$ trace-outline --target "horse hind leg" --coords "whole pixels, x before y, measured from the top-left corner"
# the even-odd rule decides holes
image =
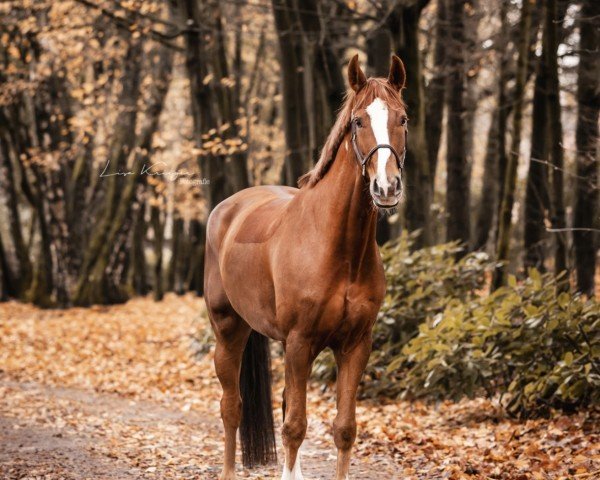
[[[250,328],[231,306],[222,284],[216,254],[207,242],[207,252],[205,267],[205,299],[207,308],[216,339],[216,346],[214,359],[215,369],[223,390],[220,406],[225,438],[223,469],[219,480],[236,480],[235,469],[236,435],[241,422],[242,406],[240,387],[240,373],[243,354],[250,332]]]
[[[235,469],[236,439],[237,432],[241,422],[242,410],[242,403],[240,391],[240,372],[244,349],[250,332],[249,326],[235,313],[221,314],[213,313],[216,338],[216,347],[214,361],[217,375],[222,387],[223,392],[220,405],[225,437],[225,443],[223,467],[220,480],[236,480]]]

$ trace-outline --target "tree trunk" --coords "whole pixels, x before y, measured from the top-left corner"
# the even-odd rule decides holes
[[[332,48],[329,28],[322,29],[323,3],[319,0],[306,0],[296,9],[303,35],[304,70],[305,100],[306,110],[309,114],[308,118],[311,155],[313,161],[317,158],[321,149],[336,118],[336,113],[342,104],[346,88],[338,58]]]
[[[224,63],[222,56],[216,60],[214,47],[209,52],[210,44],[215,42],[207,42],[207,33],[202,33],[200,25],[204,25],[209,21],[200,10],[200,4],[195,0],[177,0],[178,11],[182,23],[186,26],[185,39],[185,47],[186,67],[190,83],[191,106],[194,128],[194,140],[198,149],[202,149],[204,135],[212,129],[218,129],[221,112],[227,109],[229,98],[220,86],[215,88],[214,84],[221,81],[223,73]],[[208,178],[209,182],[205,187],[205,191],[210,211],[215,206],[234,192],[227,175],[228,169],[222,166],[227,163],[225,158],[211,151],[207,151],[198,156],[199,167],[204,177]],[[211,64],[217,71],[213,73],[209,68]],[[236,172],[239,162],[235,161]],[[209,81],[211,72],[214,78]],[[214,16],[210,23],[214,23]]]
[[[484,167],[481,191],[479,198],[474,235],[473,250],[481,250],[485,248],[493,228],[495,216],[498,194],[498,162],[499,152],[498,150],[499,108],[493,114],[491,123],[488,134],[488,138],[484,160]]]
[[[174,291],[179,294],[183,293],[183,288],[181,280],[181,260],[183,256],[182,248],[183,248],[183,233],[184,222],[182,218],[180,218],[177,212],[173,212],[172,242],[171,243],[171,257],[169,263],[167,275],[167,291]]]
[[[220,129],[224,141],[240,139],[240,130],[236,121],[239,114],[238,102],[236,98],[235,90],[229,87],[223,80],[229,80],[229,70],[227,59],[226,33],[223,26],[220,3],[210,4],[211,22],[215,30],[213,41],[208,43],[214,47],[209,51],[212,61],[212,68],[216,79],[211,84],[216,94],[217,103],[219,110],[221,124],[217,125]],[[249,186],[246,151],[239,149],[233,153],[221,156],[220,163],[220,168],[225,170],[228,190],[226,195],[230,195]],[[211,207],[217,206],[215,202]],[[241,64],[236,67],[241,69]]]
[[[282,183],[295,186],[298,178],[312,166],[310,145],[307,147],[309,139],[308,111],[306,112],[304,75],[303,73],[305,56],[303,46],[300,23],[292,0],[272,0],[275,25],[278,35],[282,85],[284,125],[287,152],[282,173]]]
[[[431,190],[434,191],[434,186],[438,160],[438,156],[442,131],[445,100],[446,78],[447,73],[446,56],[448,22],[446,0],[437,0],[436,4],[437,8],[436,19],[434,52],[433,56],[434,68],[433,76],[427,88],[427,96],[426,101],[427,105],[426,118],[428,146],[428,156],[430,175]]]
[[[577,290],[591,297],[594,295],[594,280],[596,260],[596,237],[592,229],[597,228],[598,216],[598,147],[599,131],[598,126],[600,107],[600,63],[597,58],[600,47],[600,32],[598,28],[598,18],[600,18],[600,3],[596,0],[583,0],[580,15],[580,57],[578,70],[577,93],[578,108],[576,133],[577,163],[577,175],[575,193],[573,231],[577,274]]]
[[[99,285],[104,282],[104,270],[98,272],[98,264],[106,264],[107,258],[102,258],[101,252],[106,250],[108,241],[108,237],[112,229],[115,218],[116,212],[123,203],[122,191],[124,180],[117,175],[126,161],[135,143],[135,126],[137,115],[137,101],[140,90],[142,44],[140,40],[128,40],[131,42],[126,56],[122,82],[122,88],[119,100],[122,109],[115,123],[114,129],[115,133],[111,140],[107,160],[108,164],[103,173],[109,177],[105,178],[107,185],[103,212],[90,237],[89,245],[85,252],[74,297],[76,303],[88,303],[83,298],[83,290],[89,292],[96,289],[91,284]],[[141,165],[136,169],[131,169],[135,174],[127,177],[127,183],[137,179]],[[103,303],[103,294],[92,295],[95,303]],[[87,278],[94,269],[99,273],[92,279]],[[135,190],[132,186],[129,190],[133,194]]]
[[[146,274],[146,265],[144,248],[146,235],[145,208],[145,204],[140,200],[136,214],[135,224],[133,228],[133,235],[131,247],[132,253],[131,283],[133,291],[138,295],[144,295],[148,293],[148,284]]]
[[[15,293],[12,287],[13,283],[12,274],[9,266],[7,261],[7,257],[1,235],[0,236],[0,301],[4,301],[6,300]]]
[[[431,189],[425,121],[425,111],[424,88],[422,72],[422,61],[418,41],[419,18],[422,10],[427,2],[421,2],[408,7],[404,7],[398,3],[389,19],[389,26],[395,46],[395,53],[405,62],[407,77],[407,89],[403,91],[410,120],[406,161],[406,193],[407,200],[405,212],[407,228],[412,231],[418,229],[422,232],[415,245],[416,248],[431,244],[432,240],[431,235],[430,214],[431,202]]]
[[[530,33],[532,0],[524,0],[522,7],[519,32],[519,42],[515,94],[515,104],[513,114],[513,135],[504,180],[504,189],[501,202],[497,248],[497,255],[498,265],[494,273],[493,287],[497,288],[505,283],[509,259],[512,213],[514,201],[519,154],[521,138],[522,118],[529,53],[529,37]]]
[[[546,96],[548,85],[548,74],[545,51],[547,45],[545,41],[543,47],[544,51],[538,62],[534,91],[532,121],[530,159],[526,190],[524,218],[524,244],[525,250],[524,263],[525,267],[534,267],[541,271],[545,271],[546,243],[547,238],[545,226],[545,220],[548,216],[550,205],[548,190],[548,171],[546,162],[548,161],[548,148],[547,141],[549,137],[548,124],[548,105]]]
[[[189,263],[186,278],[187,291],[193,291],[200,296],[204,293],[203,275],[204,269],[204,261],[205,251],[204,246],[206,238],[205,225],[198,221],[193,220],[190,225]]]
[[[561,116],[560,91],[558,72],[557,50],[559,45],[557,32],[560,20],[558,15],[557,0],[547,0],[544,31],[547,47],[545,51],[548,70],[548,114],[550,131],[552,162],[552,224],[555,232],[554,270],[557,275],[567,270],[567,234],[564,230],[566,226],[566,218],[564,200],[564,180],[563,175],[564,169],[563,136]],[[568,288],[568,274],[561,283],[561,289]]]
[[[500,16],[501,26],[498,53],[500,57],[498,92],[498,167],[497,171],[499,180],[498,185],[496,224],[496,235],[495,242],[498,243],[501,204],[504,194],[507,161],[506,138],[508,123],[508,117],[512,106],[509,104],[507,92],[507,84],[511,75],[509,71],[509,56],[505,46],[509,39],[508,8],[509,2],[502,1],[500,5]]]
[[[155,259],[154,268],[154,300],[158,301],[162,300],[164,296],[164,292],[162,275],[163,269],[162,269],[164,229],[161,219],[160,207],[155,205],[151,207],[151,221],[154,238],[154,261]]]
[[[480,0],[468,0],[463,8],[464,24],[464,37],[465,45],[463,49],[463,58],[465,63],[463,68],[465,92],[464,99],[464,108],[465,112],[463,125],[465,134],[464,147],[468,170],[467,177],[471,179],[471,170],[474,163],[475,129],[475,125],[477,109],[479,103],[480,87],[478,80],[481,69],[478,48],[479,41],[478,28],[480,19],[482,15],[480,4]]]
[[[388,28],[379,28],[370,32],[366,40],[367,66],[367,77],[381,77],[386,78],[389,72],[390,64],[390,54],[392,50],[392,41]]]
[[[22,233],[22,224],[18,207],[18,199],[15,187],[15,180],[12,161],[10,157],[10,151],[8,146],[9,138],[4,132],[0,132],[1,143],[0,154],[0,171],[1,173],[0,184],[5,192],[6,198],[6,202],[9,218],[8,225],[18,264],[17,267],[17,279],[12,279],[17,281],[19,285],[15,285],[14,293],[17,297],[21,297],[28,288],[32,279],[32,266]],[[0,121],[4,121],[5,117],[1,114]],[[5,282],[8,277],[5,271]]]
[[[464,125],[465,107],[464,103],[465,89],[465,65],[463,55],[463,51],[466,41],[464,34],[464,3],[458,0],[452,0],[449,4],[448,16],[450,25],[448,39],[450,43],[448,51],[448,66],[450,70],[447,89],[448,93],[447,103],[448,107],[447,164],[447,241],[458,240],[468,245],[470,234],[469,170],[465,147],[465,130]]]
[[[43,181],[42,175],[36,172],[36,178],[39,191],[35,199],[35,207],[40,229],[40,238],[39,249],[31,283],[29,288],[25,294],[25,300],[42,307],[48,307],[52,306],[51,294],[52,290],[52,278],[53,264],[51,250],[51,243],[52,243],[47,221],[47,212],[44,199],[45,197],[44,193],[45,189],[42,185]]]

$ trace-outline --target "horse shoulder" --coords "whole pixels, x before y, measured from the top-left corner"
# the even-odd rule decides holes
[[[297,189],[280,186],[258,186],[242,190],[224,200],[215,207],[209,216],[207,224],[207,238],[218,250],[225,237],[233,237],[234,243],[260,243],[266,241],[274,233],[280,221],[282,208],[293,198]]]

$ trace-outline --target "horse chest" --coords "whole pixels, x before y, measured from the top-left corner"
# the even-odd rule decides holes
[[[364,321],[365,319],[374,320],[377,315],[383,299],[383,291],[377,283],[367,287],[354,284],[350,284],[347,289],[346,294],[346,299],[344,312],[344,316],[346,320],[351,322],[356,321]]]
[[[317,316],[314,320],[316,329],[321,335],[336,336],[342,336],[371,328],[377,316],[383,297],[380,293],[378,288],[369,288],[363,284],[348,283],[340,284],[335,295],[328,298],[322,298],[321,303],[323,307],[317,310]]]
[[[379,296],[370,294],[365,290],[364,286],[350,284],[348,285],[341,285],[337,294],[324,301],[324,307],[317,310],[319,315],[307,323],[310,327],[305,333],[308,337],[313,338],[315,343],[321,345],[321,347],[330,346],[334,348],[337,346],[354,344],[368,332],[370,331],[376,319],[381,302]]]

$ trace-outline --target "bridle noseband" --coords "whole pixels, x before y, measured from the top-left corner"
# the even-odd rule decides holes
[[[362,171],[362,175],[366,176],[366,165],[375,152],[376,152],[380,149],[385,148],[389,149],[395,157],[400,172],[403,172],[404,160],[406,155],[407,135],[407,129],[405,129],[405,141],[404,150],[401,157],[397,152],[394,147],[388,144],[378,144],[371,149],[364,157],[357,145],[357,127],[356,119],[353,118],[351,124],[351,140],[354,151],[358,161],[359,161]]]

